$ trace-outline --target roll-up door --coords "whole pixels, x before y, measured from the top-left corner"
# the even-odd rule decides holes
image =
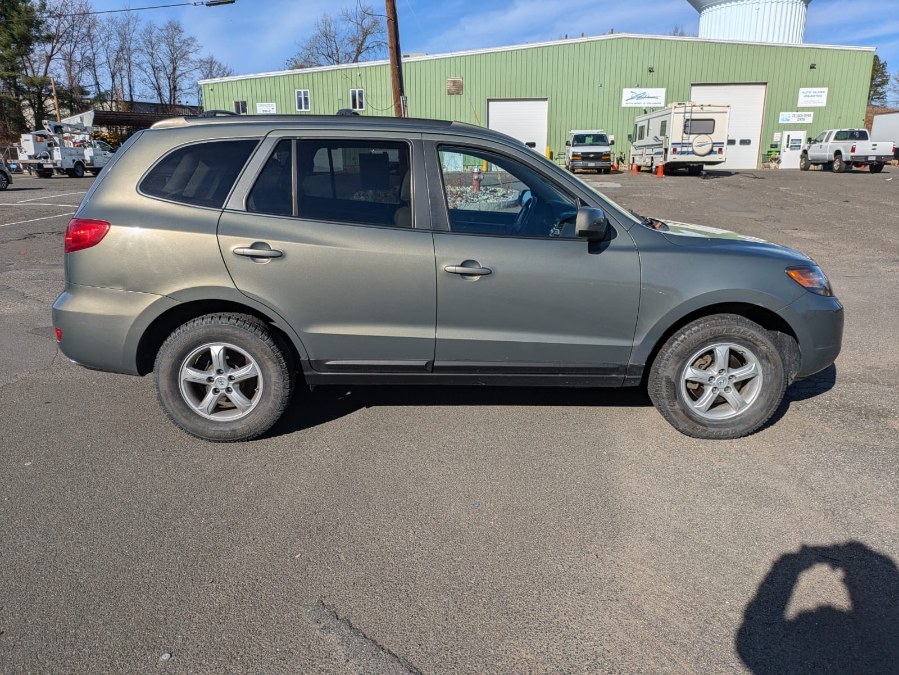
[[[726,104],[731,106],[727,150],[727,161],[715,168],[735,170],[740,169],[756,169],[764,150],[761,146],[761,136],[766,94],[766,84],[748,84],[692,85],[691,100],[696,103],[715,104]]]

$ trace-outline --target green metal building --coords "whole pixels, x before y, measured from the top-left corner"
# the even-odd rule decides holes
[[[826,128],[863,126],[874,54],[874,48],[771,44],[623,34],[599,36],[444,54],[407,56],[404,60],[404,78],[409,116],[457,120],[498,129],[561,157],[569,129],[603,129],[616,138],[615,154],[627,155],[627,137],[637,116],[650,108],[685,101],[731,105],[727,169],[756,168],[770,150],[785,151]],[[342,108],[354,108],[364,115],[392,115],[392,99],[388,62],[374,62],[220,78],[200,82],[205,109],[225,109],[247,114],[332,114]]]

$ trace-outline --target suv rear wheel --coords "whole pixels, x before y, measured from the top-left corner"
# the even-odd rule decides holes
[[[167,338],[158,353],[155,365],[156,388],[160,404],[170,419],[183,430],[197,437],[216,442],[249,440],[264,433],[277,422],[291,400],[295,379],[287,348],[278,340],[265,323],[254,317],[240,314],[214,314],[196,318],[182,325]]]
[[[751,434],[764,425],[780,405],[786,386],[786,374],[783,360],[770,334],[758,324],[737,315],[722,314],[703,318],[686,325],[668,340],[658,354],[649,376],[648,393],[660,413],[679,431],[691,437],[711,439],[737,438]]]

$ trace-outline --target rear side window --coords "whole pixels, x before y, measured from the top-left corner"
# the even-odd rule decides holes
[[[358,224],[411,227],[411,159],[410,146],[404,142],[374,140],[368,141],[342,140],[296,140],[296,160],[298,205],[298,216],[302,218]]]
[[[715,129],[715,119],[703,119],[687,118],[684,122],[684,132],[686,135],[707,134],[712,134]]]
[[[236,179],[258,142],[254,139],[204,142],[183,147],[172,152],[155,165],[140,183],[139,190],[146,195],[197,206],[221,208]]]

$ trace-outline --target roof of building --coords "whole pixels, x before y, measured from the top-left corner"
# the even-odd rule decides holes
[[[613,33],[604,35],[565,39],[454,52],[403,57],[404,63],[410,63],[502,52],[620,39],[634,39],[731,44],[736,45],[764,46],[781,47],[795,49],[826,49],[856,51],[877,51],[874,47],[804,44],[790,44],[727,40],[677,36],[661,36],[621,33]],[[199,85],[267,77],[276,77],[291,74],[303,74],[327,71],[389,65],[388,59],[363,62],[267,72],[201,80]]]

